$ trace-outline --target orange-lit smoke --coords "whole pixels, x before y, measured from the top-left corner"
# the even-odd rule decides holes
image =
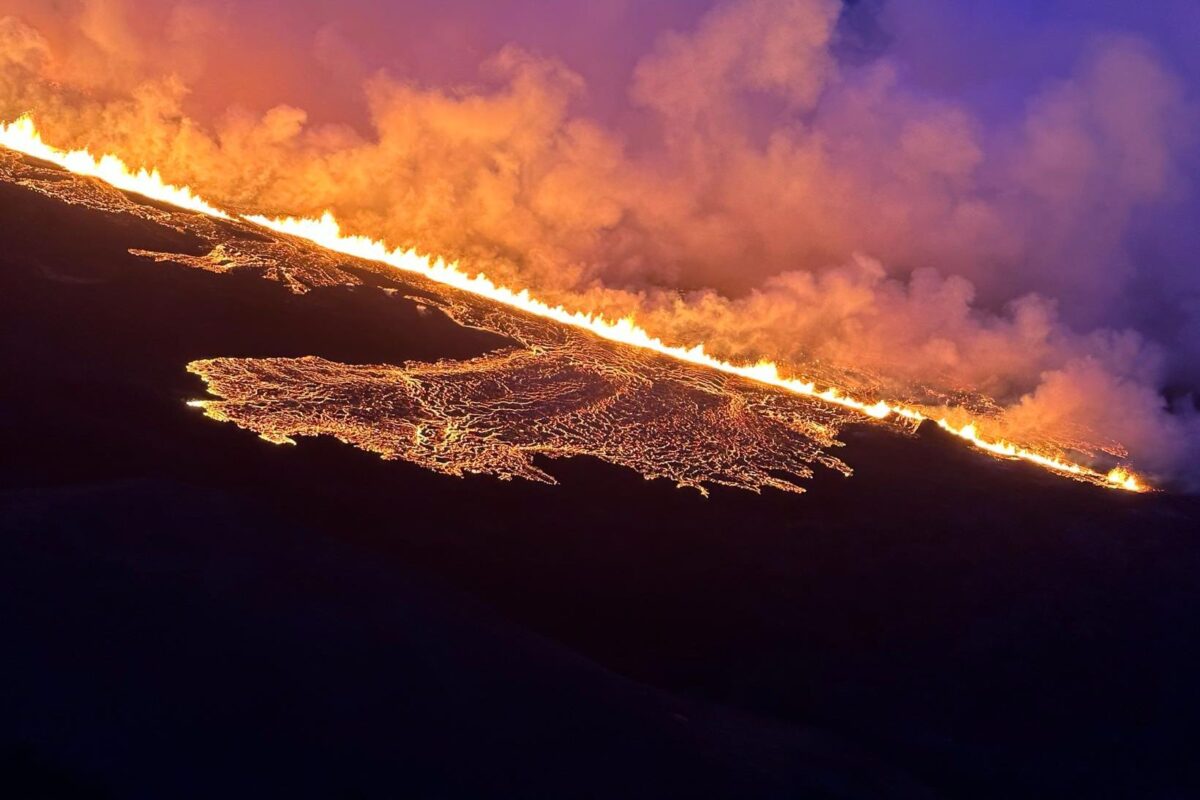
[[[1132,211],[1172,195],[1179,152],[1167,117],[1182,101],[1180,88],[1144,43],[1120,38],[1097,44],[1072,75],[1032,99],[1020,124],[1005,132],[1002,148],[964,108],[907,94],[894,65],[886,60],[852,71],[839,66],[831,51],[840,6],[832,0],[748,0],[717,6],[688,31],[663,36],[631,74],[629,124],[604,125],[580,112],[588,90],[584,80],[561,62],[510,45],[487,60],[476,85],[429,88],[380,72],[362,80],[367,125],[311,124],[309,112],[291,105],[200,114],[189,94],[248,82],[242,60],[236,76],[205,48],[218,40],[250,47],[245,33],[218,3],[152,3],[153,15],[134,14],[144,3],[91,0],[52,14],[30,1],[0,19],[0,119],[31,111],[55,142],[121,154],[131,163],[157,166],[170,182],[191,186],[224,209],[317,217],[330,208],[348,229],[454,260],[505,285],[528,287],[548,302],[620,319],[632,314],[651,335],[672,343],[705,342],[708,354],[741,363],[764,357],[846,376],[845,389],[936,408],[966,391],[996,398],[995,434],[1017,441],[1096,445],[1167,476],[1187,460],[1196,438],[1194,421],[1168,412],[1156,389],[1164,376],[1161,352],[1136,332],[1095,325],[1128,276],[1088,266],[1118,249]],[[262,61],[263,83],[273,86],[287,70]],[[948,408],[944,413],[960,427],[971,418]],[[749,113],[766,98],[772,113]]]

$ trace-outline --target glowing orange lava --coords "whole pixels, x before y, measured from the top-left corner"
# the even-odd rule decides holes
[[[299,238],[336,252],[388,265],[540,317],[585,330],[607,340],[650,351],[847,408],[877,420],[894,415],[916,423],[930,418],[917,409],[883,400],[858,399],[834,387],[818,388],[813,382],[781,375],[775,362],[733,363],[707,353],[702,343],[689,347],[667,344],[640,327],[629,317],[611,321],[600,315],[550,305],[532,296],[527,288],[517,291],[497,284],[481,273],[472,276],[460,269],[456,263],[421,255],[415,251],[389,247],[384,242],[364,236],[343,234],[331,212],[318,219],[248,215],[244,220],[276,232]],[[164,183],[157,170],[132,172],[119,157],[109,154],[97,159],[86,150],[64,151],[45,143],[30,117],[24,116],[10,124],[0,123],[0,145],[54,163],[73,173],[95,177],[115,187],[193,211],[229,219],[229,215],[196,195],[190,188]],[[994,456],[1030,462],[1053,471],[1129,491],[1145,491],[1150,487],[1134,473],[1119,467],[1106,473],[979,433],[975,423],[957,426],[943,418],[934,421],[941,429]]]

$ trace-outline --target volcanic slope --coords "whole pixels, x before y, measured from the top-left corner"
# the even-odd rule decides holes
[[[351,259],[238,222],[143,206],[91,180],[40,167],[10,155],[0,168],[0,176],[64,201],[107,212],[138,215],[202,240],[201,255],[132,248],[131,253],[157,263],[170,262],[215,273],[253,273],[280,283],[296,295],[336,286],[382,291],[399,302],[442,313],[462,325],[502,335],[513,344],[469,361],[359,365],[314,358],[213,358],[194,361],[187,368],[202,377],[217,400],[197,401],[210,418],[231,421],[275,443],[294,442],[292,437],[328,435],[390,459],[400,458],[446,474],[478,473],[554,483],[551,473],[531,462],[533,457],[591,456],[696,489],[715,484],[755,490],[766,487],[799,492],[798,479],[811,477],[813,464],[850,475],[850,467],[832,453],[840,427],[859,417],[846,410],[618,344],[378,264]]]
[[[893,797],[1189,797],[1200,787],[1193,755],[1200,650],[1191,617],[1200,603],[1197,505],[1187,497],[1102,491],[1026,465],[983,458],[927,424],[912,435],[832,417],[824,439],[819,406],[778,406],[771,395],[663,361],[634,362],[618,347],[593,356],[582,341],[540,363],[605,365],[606,375],[541,376],[536,355],[567,335],[405,277],[237,223],[175,212],[7,155],[0,160],[0,358],[5,459],[0,459],[0,594],[5,640],[0,765],[32,777],[63,772],[122,797],[211,796],[234,784],[298,796]],[[516,429],[548,419],[494,400],[503,394],[551,401],[565,384],[561,419],[575,413],[606,432],[633,415],[669,432],[637,442],[649,453],[700,427],[654,404],[717,408],[706,420],[753,415],[744,437],[778,424],[812,445],[808,495],[742,489],[800,477],[777,469],[768,448],[749,469],[722,452],[679,464],[613,463],[590,433],[587,453],[558,431]],[[325,437],[281,448],[185,406],[205,392],[186,364],[230,363],[231,394],[249,364],[253,397],[225,408],[253,419],[261,402],[276,440],[304,434],[325,393],[347,392],[336,434],[370,436],[377,391],[390,403],[392,463]],[[265,381],[277,364],[297,368],[279,398]],[[418,429],[471,447],[422,445],[409,456]],[[496,481],[494,475],[521,469],[536,480]],[[464,408],[475,401],[489,414],[482,427]],[[347,383],[309,374],[328,367]],[[673,483],[708,487],[708,499]]]
[[[1054,435],[1032,449],[981,436],[974,421],[964,423],[961,417],[976,415],[993,421],[1004,414],[991,399],[970,391],[957,390],[949,393],[915,385],[904,392],[910,398],[899,405],[892,405],[882,400],[872,403],[850,397],[830,384],[826,390],[818,391],[816,381],[780,377],[777,365],[769,362],[738,365],[715,358],[698,345],[693,348],[673,347],[652,338],[628,319],[616,323],[550,306],[529,297],[527,292],[515,292],[496,286],[483,275],[472,277],[457,267],[411,251],[402,253],[360,236],[342,237],[334,218],[327,213],[321,220],[272,219],[252,215],[233,218],[317,245],[322,249],[296,261],[329,261],[333,252],[364,259],[375,266],[386,264],[408,273],[417,273],[424,279],[440,286],[451,286],[474,299],[485,298],[493,301],[509,314],[499,313],[500,321],[491,327],[513,331],[520,342],[540,355],[550,349],[537,341],[546,337],[520,331],[524,324],[511,324],[506,318],[514,308],[522,315],[530,314],[545,327],[545,319],[560,323],[570,332],[583,329],[605,340],[619,342],[642,356],[658,353],[685,364],[698,366],[751,381],[760,390],[764,385],[784,390],[784,394],[818,398],[837,408],[856,411],[876,420],[886,419],[915,429],[923,420],[936,419],[938,425],[981,450],[999,457],[1029,461],[1074,479],[1112,488],[1143,492],[1147,486],[1138,476],[1118,465],[1106,471],[1070,461],[1069,450],[1093,460],[1102,452],[1119,459],[1126,455],[1119,443],[1090,442],[1086,439]],[[689,441],[686,430],[668,424],[665,431],[669,442],[665,448],[651,448],[649,453],[637,453],[638,449],[646,449],[643,439],[619,443],[614,447],[592,447],[595,427],[591,414],[571,415],[566,422],[567,436],[562,436],[556,425],[538,426],[535,421],[552,419],[563,410],[544,401],[544,393],[529,407],[547,410],[547,415],[515,418],[504,414],[491,416],[493,423],[483,436],[439,438],[436,430],[447,426],[455,434],[462,430],[461,422],[475,416],[475,408],[487,401],[482,398],[470,398],[476,402],[469,412],[451,408],[447,414],[426,401],[422,407],[436,417],[443,417],[446,425],[439,424],[426,413],[414,424],[395,426],[387,403],[371,406],[372,430],[384,434],[379,436],[365,435],[358,421],[347,426],[348,420],[311,419],[303,428],[306,433],[331,433],[344,441],[352,441],[389,457],[403,455],[433,468],[461,474],[465,471],[491,471],[506,479],[517,473],[536,480],[550,480],[547,474],[528,464],[528,453],[535,452],[556,456],[594,453],[608,460],[641,468],[646,477],[670,476],[674,471],[677,485],[701,487],[706,477],[694,474],[706,469],[708,482],[757,489],[764,485],[764,471],[751,469],[747,475],[740,469],[731,469],[727,460],[702,459],[698,469],[690,454],[703,452],[704,443]],[[86,152],[71,154],[46,146],[29,118],[22,119],[2,129],[12,147],[36,157],[42,155],[80,175],[109,175],[114,186],[136,190],[144,186],[152,197],[167,197],[169,201],[211,217],[229,221],[230,215],[194,197],[189,190],[163,185],[157,174],[130,174],[116,157],[106,156],[97,162]],[[295,272],[280,261],[281,254],[277,251],[253,253],[245,264],[265,269],[265,274],[278,280],[282,274],[293,292],[304,293],[311,287],[305,281],[294,279]],[[273,421],[270,414],[258,410],[249,421],[244,414],[230,413],[218,409],[208,414],[218,420],[236,419],[244,426],[258,426],[264,439],[279,443],[294,443]],[[220,242],[203,258],[181,254],[174,260],[205,270],[219,272],[237,268],[239,260]],[[103,198],[88,191],[91,187],[78,190],[68,182],[50,182],[22,176],[19,169],[12,177],[16,181],[56,193],[71,202],[103,202]],[[233,385],[238,396],[233,399],[233,405],[245,407],[245,399],[258,400],[252,385],[254,370],[234,368],[239,373]],[[629,402],[621,404],[623,422],[637,421],[642,427],[653,428],[648,419],[656,414],[646,412],[635,399],[631,415]],[[733,442],[742,446],[742,452],[751,455],[750,462],[770,459],[756,443],[763,438],[752,434]],[[505,437],[502,432],[516,424],[528,425],[550,429],[549,435],[530,437],[523,434]],[[652,387],[675,381],[671,377],[656,376],[650,362],[645,362],[641,372]],[[671,464],[673,460],[664,458],[663,450],[676,454],[688,453],[676,460],[685,468],[661,473],[655,472],[657,464]],[[775,466],[775,472],[802,477],[812,475],[806,467],[795,468],[790,463]],[[169,253],[134,250],[135,254],[158,261],[173,260]],[[871,376],[856,374],[848,384],[856,386],[852,393],[861,393],[864,381],[872,383]],[[280,413],[290,426],[303,411],[293,405]],[[765,483],[781,489],[798,490],[794,482],[769,478]],[[567,352],[589,349],[590,338],[566,343]],[[328,286],[331,279],[329,271],[318,269],[314,285]],[[831,428],[826,424],[807,425],[801,416],[801,427],[825,435]],[[417,447],[403,447],[395,435],[387,436],[387,430],[416,441]],[[745,429],[738,418],[722,427],[721,432]],[[428,428],[434,429],[433,453],[421,434]],[[507,391],[519,394],[516,382],[500,379]],[[807,367],[818,373],[828,373],[830,366],[814,363]],[[213,375],[213,363],[195,368],[203,376]],[[584,362],[595,359],[598,364],[605,360],[599,353],[585,354]],[[273,381],[276,394],[284,388],[282,404],[287,405],[286,388]],[[498,308],[489,307],[483,315],[489,319],[497,314]],[[700,417],[706,422],[714,422],[712,413],[701,412]],[[670,406],[685,409],[691,404],[685,401]],[[585,395],[581,400],[585,406],[596,405]],[[912,399],[921,394],[928,395],[921,404]],[[801,461],[812,456],[796,449]],[[355,402],[344,395],[340,400],[343,404]],[[194,405],[208,409],[211,405],[197,401]],[[281,406],[281,397],[276,396],[272,405]],[[410,408],[400,408],[400,414],[412,413]],[[833,369],[848,378],[851,372]],[[484,446],[480,446],[481,437],[491,440]],[[560,331],[554,331],[551,338],[557,341]],[[339,269],[331,263],[332,274],[336,275]],[[456,296],[452,302],[457,306],[462,297]],[[612,427],[603,419],[600,428]],[[599,387],[601,396],[607,394],[604,387]],[[958,423],[950,421],[949,415],[958,418]],[[783,437],[777,435],[769,439],[776,441]],[[469,307],[464,316],[473,316]],[[821,458],[828,466],[832,460]],[[930,407],[929,401],[941,404]],[[467,301],[466,306],[478,305]],[[349,435],[342,434],[349,427]],[[602,368],[592,373],[607,371]],[[957,401],[949,402],[952,395]]]

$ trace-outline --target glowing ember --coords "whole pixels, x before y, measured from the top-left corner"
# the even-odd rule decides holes
[[[414,251],[388,247],[384,242],[359,235],[344,235],[333,215],[327,212],[320,219],[274,218],[252,215],[245,220],[279,233],[309,241],[331,251],[385,264],[555,322],[585,330],[602,338],[778,388],[799,395],[816,398],[877,420],[895,415],[915,423],[929,418],[919,410],[883,400],[861,400],[833,387],[818,389],[813,382],[781,375],[776,363],[764,360],[751,364],[732,363],[709,354],[701,343],[688,347],[667,344],[626,318],[611,321],[599,315],[552,306],[530,295],[529,289],[514,290],[497,284],[481,273],[472,276],[460,270],[456,263],[423,256]],[[131,171],[116,155],[105,155],[97,159],[84,149],[67,152],[45,144],[31,118],[25,115],[11,124],[0,124],[0,145],[56,164],[71,172],[97,178],[120,189],[135,192],[178,207],[227,219],[229,215],[206,202],[188,188],[165,183],[157,171]],[[1025,461],[1061,473],[1127,491],[1145,491],[1148,487],[1138,476],[1120,467],[1106,473],[1011,443],[981,435],[973,422],[958,427],[943,418],[935,423],[947,432],[994,456]]]

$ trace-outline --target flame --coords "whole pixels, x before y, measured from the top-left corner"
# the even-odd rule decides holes
[[[335,252],[388,265],[543,318],[586,331],[607,340],[653,352],[850,409],[879,421],[894,416],[916,423],[931,419],[915,408],[882,400],[860,400],[832,386],[819,389],[813,382],[781,375],[778,364],[764,359],[751,364],[726,361],[709,354],[701,343],[690,347],[667,344],[636,324],[631,316],[611,321],[602,315],[553,306],[531,295],[528,289],[515,290],[497,284],[482,273],[471,275],[461,270],[457,263],[422,255],[411,249],[391,248],[382,241],[359,235],[346,235],[328,210],[319,219],[246,215],[242,219],[275,232],[299,238]],[[196,195],[190,188],[165,184],[157,170],[132,172],[119,157],[109,154],[97,159],[86,150],[64,151],[44,143],[31,117],[24,115],[11,124],[0,123],[0,145],[56,164],[71,172],[98,178],[120,189],[135,192],[182,208],[226,219],[230,216]],[[1134,472],[1118,467],[1105,474],[1086,466],[1035,451],[1003,440],[983,437],[972,421],[958,427],[943,417],[935,421],[940,428],[980,450],[999,457],[1029,462],[1053,471],[1119,489],[1138,492],[1150,489]]]
[[[143,167],[134,172],[119,157],[107,153],[97,158],[85,149],[67,151],[45,144],[30,115],[24,115],[11,123],[0,123],[0,144],[14,150],[55,164],[73,173],[97,178],[119,189],[140,194],[151,199],[227,220],[229,215],[197,196],[190,188],[174,186],[163,181],[157,169],[148,171]]]

